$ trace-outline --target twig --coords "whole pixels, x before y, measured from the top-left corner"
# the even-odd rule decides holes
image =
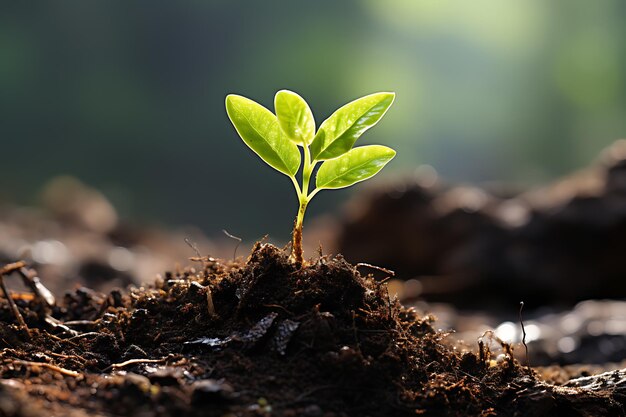
[[[391,277],[395,276],[395,272],[391,270],[381,267],[366,263],[360,263],[356,264],[357,269],[359,267],[366,267],[380,271],[390,275]]]
[[[204,267],[206,268],[207,267],[209,263],[215,263],[216,261],[215,259],[209,256],[202,256],[200,253],[196,244],[188,238],[184,238],[185,243],[195,252],[197,256],[189,258],[189,260],[196,262],[202,262]]]
[[[34,270],[29,270],[25,267],[21,267],[18,271],[24,282],[33,292],[38,299],[42,301],[49,307],[53,307],[56,303],[54,295],[42,284],[40,279],[36,275]]]
[[[194,261],[198,261],[203,263],[206,268],[206,258],[202,256],[196,244],[190,239],[186,237],[185,236],[184,240],[187,245],[194,251],[197,256],[195,257],[191,257],[190,260]]]
[[[168,358],[169,360],[169,356],[159,359],[132,359],[119,363],[113,364],[103,370],[103,372],[105,372],[111,369],[116,369],[123,368],[127,366],[136,364],[145,363],[160,363],[165,362]]]
[[[529,358],[528,347],[526,341],[526,334],[524,325],[522,317],[522,311],[524,306],[524,302],[522,300],[520,303],[519,316],[519,320],[521,327],[523,336],[522,337],[522,342],[525,348],[526,362],[527,367],[530,368],[530,363]]]
[[[3,276],[0,274],[0,287],[2,290],[4,295],[7,300],[11,310],[17,321],[20,329],[25,330],[28,332],[28,328],[20,312],[4,282]]]
[[[63,368],[55,365],[43,362],[37,362],[12,359],[12,362],[20,364],[27,366],[36,367],[43,367],[56,372],[60,373],[64,375],[73,377],[77,377],[81,376],[81,373]]]
[[[8,275],[26,266],[25,262],[23,261],[17,261],[19,262],[11,263],[7,264],[1,268],[0,269],[0,275]]]
[[[197,245],[188,238],[185,238],[184,241],[192,248],[198,257],[189,259],[193,261],[198,261],[202,262],[205,269],[202,274],[206,277],[206,273],[207,263],[214,261],[213,258],[207,257],[202,257],[197,247]],[[210,316],[216,316],[216,314],[212,296],[212,292],[210,287],[208,284],[202,288],[206,288],[207,309]]]
[[[47,352],[47,355],[49,355],[63,359],[77,359],[84,363],[88,360],[79,355],[75,354],[69,355],[51,352]]]
[[[197,245],[188,238],[184,238],[185,243],[196,253],[197,257],[201,259],[202,257],[198,249]]]
[[[24,267],[25,263],[22,261],[14,263],[5,265],[0,271],[0,287],[2,290],[17,321],[21,331],[30,339],[30,333],[28,327],[25,322],[20,312],[4,282],[4,275],[9,274]]]
[[[62,323],[66,325],[67,326],[93,326],[97,324],[97,320],[72,320],[70,321],[66,321]]]
[[[224,229],[222,229],[222,231],[226,236],[230,238],[238,241],[237,245],[235,247],[233,255],[233,263],[236,259],[236,253],[238,248],[242,242],[242,238],[235,236],[231,234],[227,231]]]
[[[77,339],[81,339],[85,337],[93,337],[102,335],[102,333],[98,332],[86,332],[88,333],[83,333],[76,336],[74,336],[63,340],[72,341]]]

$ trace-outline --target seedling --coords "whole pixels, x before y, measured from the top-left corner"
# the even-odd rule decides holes
[[[353,148],[357,139],[380,120],[391,105],[395,97],[394,93],[385,92],[372,94],[350,102],[337,110],[316,129],[314,117],[306,101],[296,93],[282,89],[275,96],[275,114],[256,102],[242,96],[231,94],[226,97],[226,110],[231,121],[244,143],[271,167],[286,175],[292,180],[298,197],[299,205],[292,235],[292,257],[296,264],[303,265],[302,229],[305,212],[310,201],[320,190],[344,188],[372,177],[380,171],[397,153],[392,149],[378,144]],[[310,183],[314,168],[321,163],[315,177],[315,187],[311,190]],[[300,186],[296,176],[304,159]]]

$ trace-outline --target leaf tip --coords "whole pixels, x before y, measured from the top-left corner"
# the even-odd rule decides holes
[[[293,91],[286,89],[282,89],[278,91],[277,91],[274,98],[275,107],[277,102],[283,96],[286,100],[286,98],[290,96],[301,100],[305,102],[303,98],[297,93]]]
[[[383,92],[380,94],[382,94],[386,97],[384,98],[390,99],[391,103],[395,100],[396,94],[395,92]]]
[[[241,97],[241,96],[234,94],[228,94],[225,98],[225,105],[228,111],[234,104],[234,101],[239,98]]]
[[[289,94],[296,94],[292,91],[287,89],[282,89],[278,91],[277,91],[275,95],[275,97],[280,96],[278,95]]]

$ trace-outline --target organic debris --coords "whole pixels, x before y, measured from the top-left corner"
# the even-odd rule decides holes
[[[441,343],[447,334],[433,329],[434,317],[419,315],[389,296],[385,285],[363,275],[340,257],[323,257],[299,269],[282,250],[268,244],[258,243],[245,263],[205,262],[202,270],[189,268],[166,274],[153,285],[103,294],[80,288],[66,295],[47,310],[38,298],[18,297],[15,303],[30,331],[30,340],[24,337],[5,298],[0,305],[0,339],[3,349],[0,355],[0,415],[23,416],[43,415],[240,416],[413,416],[417,414],[452,416],[493,415],[540,416],[565,415],[624,415],[623,380],[621,376],[608,386],[583,380],[558,387],[539,380],[534,373],[514,361],[508,345],[505,360],[493,359],[484,343],[479,354],[458,351]],[[211,292],[216,314],[207,311],[207,291]]]

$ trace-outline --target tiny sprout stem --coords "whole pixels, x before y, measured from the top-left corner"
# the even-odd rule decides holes
[[[294,228],[292,236],[292,255],[294,260],[297,265],[301,265],[304,263],[302,243],[302,237],[303,221],[307,206],[309,202],[317,190],[315,190],[309,195],[309,186],[312,173],[315,166],[316,162],[311,163],[310,148],[306,145],[303,147],[304,161],[302,179],[302,189],[298,186],[296,181],[293,177],[292,179],[296,185],[296,189],[298,194],[299,208],[294,225]]]
[[[302,238],[302,232],[304,215],[307,207],[308,201],[304,196],[300,200],[300,204],[294,227],[293,236],[292,253],[294,260],[297,265],[302,265],[304,261],[303,257]]]
[[[289,176],[289,177],[292,181],[296,190],[296,192],[299,199],[302,193],[302,192],[298,183],[297,182],[296,178],[293,176]]]
[[[322,190],[321,188],[317,188],[313,190],[308,196],[308,200],[310,201],[318,192]]]
[[[304,160],[303,177],[303,181],[302,192],[304,197],[306,198],[308,197],[309,187],[310,178],[312,173],[313,167],[311,164],[311,160],[310,151],[308,146],[304,146]]]

